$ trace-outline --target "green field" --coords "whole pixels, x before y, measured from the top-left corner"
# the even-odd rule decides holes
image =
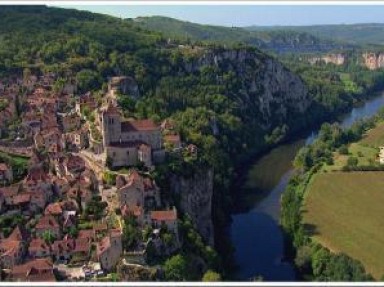
[[[334,165],[325,165],[314,177],[308,187],[305,197],[303,211],[305,227],[314,239],[334,252],[343,252],[356,259],[360,260],[366,268],[376,279],[380,279],[384,274],[384,212],[383,208],[384,198],[384,172],[341,172],[342,167],[347,164],[348,157],[352,156],[358,158],[358,165],[379,165],[378,158],[379,147],[384,145],[384,123],[380,123],[375,128],[368,131],[359,142],[353,143],[348,146],[349,155],[342,155],[337,151],[333,153]]]
[[[304,201],[304,223],[307,228],[308,232],[311,232],[314,239],[335,252],[343,252],[356,259],[360,260],[368,271],[378,280],[384,273],[384,212],[383,208],[384,198],[384,172],[353,172],[349,173],[335,172],[317,174],[310,185]]]

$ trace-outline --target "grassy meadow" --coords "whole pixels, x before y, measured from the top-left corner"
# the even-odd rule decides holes
[[[378,165],[378,147],[384,144],[384,124],[380,124],[365,135],[361,141],[348,146],[349,155],[343,155],[338,152],[334,152],[334,165],[326,165],[313,177],[305,195],[303,210],[303,221],[309,234],[317,241],[334,252],[343,252],[356,259],[360,260],[368,271],[378,280],[384,275],[384,211],[383,207],[384,201],[384,171],[350,172],[341,172],[342,167],[347,163],[348,156],[358,157],[359,165]]]

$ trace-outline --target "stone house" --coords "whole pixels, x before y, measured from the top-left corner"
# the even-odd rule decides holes
[[[145,178],[139,174],[136,170],[133,170],[127,178],[120,177],[119,179],[120,183],[117,191],[119,200],[120,206],[126,205],[131,206],[140,206],[146,208],[155,208],[160,205],[160,192],[154,181],[149,178]]]
[[[178,226],[177,211],[175,207],[174,208],[170,210],[152,211],[150,213],[151,222],[153,227],[156,228],[160,228],[164,226],[166,226],[167,230],[173,233],[178,237]]]
[[[108,271],[112,269],[119,261],[123,251],[122,246],[122,235],[120,230],[110,230],[109,234],[100,241],[97,245],[97,256],[102,268],[103,269]]]
[[[142,161],[147,166],[151,166],[153,159],[160,158],[163,153],[162,146],[162,140],[160,126],[155,123],[151,120],[134,120],[126,121],[122,120],[119,109],[109,104],[107,107],[101,110],[100,117],[101,128],[103,140],[103,145],[107,162],[113,167],[126,166],[133,166]]]

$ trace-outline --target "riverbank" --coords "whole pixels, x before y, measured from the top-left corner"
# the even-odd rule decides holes
[[[333,153],[332,164],[325,164],[313,177],[312,182],[308,186],[302,209],[306,211],[303,215],[303,226],[312,227],[309,234],[314,241],[335,252],[342,252],[362,262],[367,271],[371,273],[377,281],[383,274],[384,266],[382,259],[384,255],[382,245],[384,234],[380,226],[384,226],[384,220],[382,216],[382,205],[384,194],[381,190],[383,181],[384,167],[378,161],[378,148],[384,144],[384,123],[381,122],[374,128],[366,133],[361,140],[347,146],[347,154],[341,154],[337,151]],[[352,158],[356,159],[355,165],[345,169],[344,167],[349,165]],[[337,220],[335,220],[335,214],[337,214]]]
[[[235,248],[235,258],[239,267],[240,279],[245,280],[252,272],[254,276],[263,275],[264,279],[277,281],[282,279],[286,281],[295,279],[294,272],[287,272],[287,264],[280,261],[285,258],[284,237],[279,226],[280,196],[285,189],[290,176],[291,164],[297,150],[292,153],[292,157],[280,157],[273,154],[276,149],[281,149],[283,152],[287,144],[283,144],[276,148],[272,149],[263,156],[258,158],[254,165],[261,170],[264,175],[275,174],[279,169],[287,172],[279,172],[281,176],[279,181],[276,185],[276,180],[272,180],[275,186],[269,190],[265,190],[259,197],[254,197],[255,201],[245,200],[248,205],[245,209],[239,208],[236,213],[232,215],[232,222],[230,230],[230,235]],[[343,124],[359,119],[359,115],[363,117],[375,112],[377,107],[384,105],[384,97],[380,96],[370,100],[361,106],[352,109],[348,116],[343,119]],[[311,135],[304,140],[308,142],[313,140],[313,134],[317,134],[313,129],[306,133]],[[242,172],[238,183],[245,182],[244,180],[249,174]],[[247,192],[260,193],[259,189],[248,189]],[[276,164],[264,165],[260,165],[263,161],[267,163],[273,162]],[[270,160],[271,156],[275,158],[280,158],[280,161]],[[242,237],[251,238],[249,242],[241,239]],[[280,165],[286,166],[286,168],[277,167],[276,162]],[[271,242],[271,234],[277,240]],[[266,252],[270,249],[277,250],[277,252]],[[275,270],[265,270],[265,266]],[[235,192],[239,191],[239,184],[234,185],[238,187]],[[255,230],[254,234],[249,230]],[[294,145],[295,141],[290,142]],[[376,98],[380,99],[379,103]],[[286,154],[286,151],[281,153]]]
[[[359,237],[369,236],[369,240],[377,236],[371,232],[377,227],[372,228],[371,223],[381,219],[381,212],[372,215],[375,206],[366,202],[374,195],[361,197],[361,192],[370,191],[369,183],[373,189],[377,189],[377,181],[373,178],[366,180],[356,174],[356,178],[351,177],[343,184],[339,182],[349,174],[341,174],[344,170],[337,161],[344,159],[333,157],[339,155],[339,148],[361,139],[364,134],[384,118],[383,111],[374,117],[363,121],[357,121],[361,118],[354,112],[339,125],[323,125],[320,131],[318,139],[311,145],[301,152],[296,161],[300,169],[296,170],[295,176],[290,180],[282,199],[282,225],[296,251],[295,262],[302,276],[308,280],[321,281],[369,281],[374,279],[365,269],[358,256],[350,257],[353,252],[348,253],[327,242],[324,246],[320,240],[312,240],[323,234],[329,234],[334,227],[336,233],[344,239],[335,242],[342,242],[350,247],[354,245],[353,235]],[[375,99],[365,106],[360,115],[375,115],[384,104],[384,95],[378,99]],[[364,166],[368,161],[361,160],[362,167],[358,165],[358,160],[348,161],[347,164],[352,166],[346,170],[376,170],[379,166],[375,162],[369,164],[373,167]],[[374,158],[373,153],[365,147],[360,149],[353,147],[350,153]],[[356,247],[360,253],[366,243],[370,249],[369,242],[355,241],[360,243]],[[347,230],[348,222],[357,225]],[[318,181],[321,173],[328,179]],[[331,179],[334,168],[337,174]],[[307,206],[305,203],[310,194],[310,199]],[[380,278],[376,269],[375,278]],[[341,250],[346,253],[333,253]],[[326,220],[329,215],[333,219]],[[353,231],[349,236],[348,231]],[[379,105],[376,100],[380,100]],[[370,171],[370,176],[374,174]],[[354,216],[358,217],[353,220]]]

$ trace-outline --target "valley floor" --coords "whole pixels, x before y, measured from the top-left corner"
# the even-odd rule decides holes
[[[334,155],[334,164],[326,166],[313,177],[306,193],[303,209],[304,224],[311,237],[334,252],[342,252],[362,262],[367,271],[373,275],[375,279],[380,279],[384,273],[384,228],[383,204],[384,200],[384,171],[361,171],[343,172],[342,168],[347,162],[348,157],[358,157],[358,165],[364,165],[379,166],[378,157],[379,148],[384,142],[384,124],[382,123],[367,133],[361,141],[352,144],[348,147],[349,155],[341,155],[337,151]]]

